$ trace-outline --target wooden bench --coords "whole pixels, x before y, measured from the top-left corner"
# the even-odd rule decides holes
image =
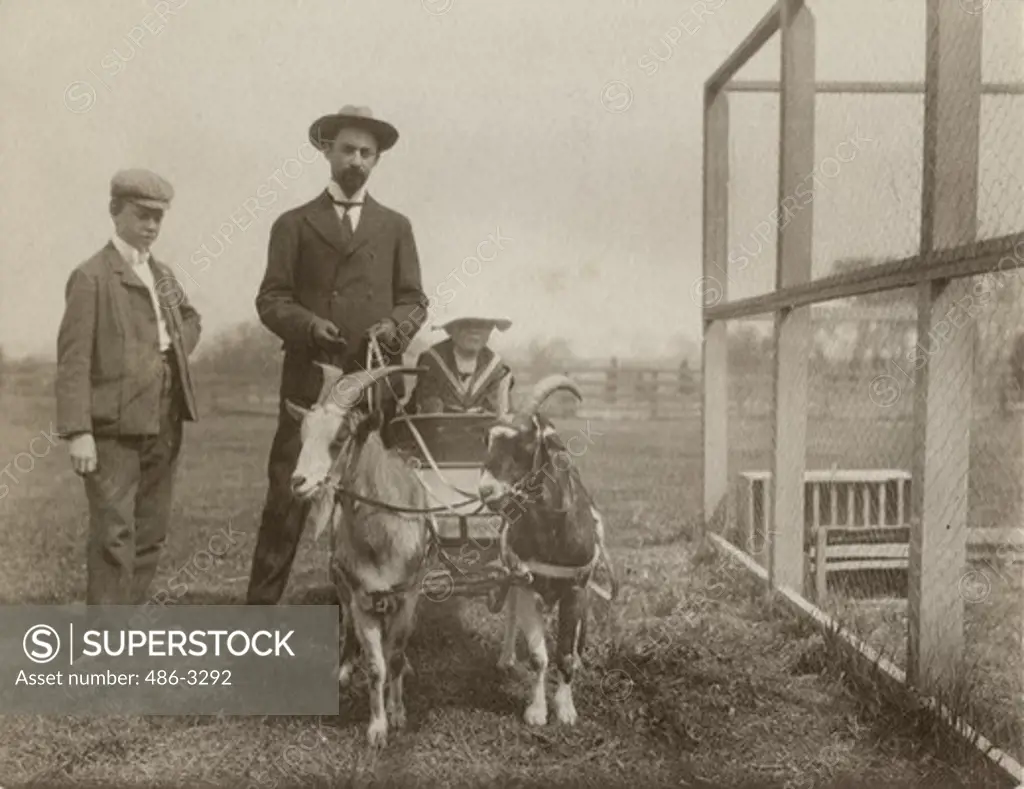
[[[830,526],[823,525],[816,528],[814,545],[809,550],[808,563],[813,574],[815,600],[820,601],[825,599],[827,587],[827,573],[839,571],[888,570],[906,571],[909,563],[909,527],[877,528]],[[823,562],[818,559],[822,556],[826,557]]]
[[[907,570],[909,560],[909,525],[907,516],[910,497],[911,473],[896,469],[821,469],[805,471],[805,524],[804,543],[817,600],[824,599],[828,572],[888,569]],[[740,530],[746,540],[745,550],[765,565],[765,526],[771,505],[771,473],[767,471],[741,472]]]

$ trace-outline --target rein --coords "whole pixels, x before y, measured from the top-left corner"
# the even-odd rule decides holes
[[[487,506],[481,497],[466,492],[451,484],[438,467],[417,428],[410,422],[409,427],[429,466],[443,484],[465,497],[463,501],[425,508],[401,506],[357,493],[344,487],[344,479],[356,456],[355,438],[350,436],[331,464],[323,488],[333,489],[329,515],[332,562],[352,594],[361,597],[360,607],[380,615],[393,614],[398,604],[398,599],[414,585],[422,582],[423,566],[416,572],[416,577],[390,589],[371,592],[357,592],[358,582],[335,557],[337,509],[341,507],[345,518],[353,517],[352,503],[356,502],[392,513],[431,516],[436,513],[448,513],[459,516],[455,509],[478,501],[477,509],[462,515],[473,516],[485,511]],[[582,566],[556,565],[535,560],[521,561],[508,545],[509,527],[507,520],[499,534],[501,563],[513,573],[499,583],[499,595],[490,607],[492,612],[500,611],[510,587],[522,583],[532,585],[534,576],[570,580],[577,586],[595,588],[604,599],[609,600],[617,596],[615,588],[610,596],[592,582],[593,574],[602,557],[611,571],[603,545],[598,543],[590,560]],[[510,487],[511,497],[516,500],[531,500],[535,498],[531,491],[522,490],[543,472],[543,446],[538,446],[530,473]],[[435,518],[427,517],[431,540],[428,554],[437,555],[452,571],[463,572],[441,546]],[[375,362],[384,365],[378,342],[371,338],[367,354],[367,370]],[[438,496],[418,474],[417,481],[430,496],[437,500]],[[372,413],[379,405],[368,390],[367,399]],[[589,492],[582,488],[583,495],[596,514]],[[386,383],[398,398],[389,380],[385,378]]]
[[[335,485],[335,499],[347,498],[385,510],[398,513],[431,514],[439,512],[450,511],[453,507],[458,506],[476,501],[480,501],[480,506],[469,515],[474,515],[484,510],[485,504],[478,498],[470,498],[458,503],[426,508],[417,508],[403,507],[360,495],[337,485]]]

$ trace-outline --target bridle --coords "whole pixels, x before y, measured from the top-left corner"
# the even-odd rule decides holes
[[[344,499],[348,499],[391,512],[402,514],[432,514],[442,512],[452,512],[454,507],[477,501],[481,503],[476,511],[468,514],[478,514],[486,506],[479,496],[468,497],[465,501],[454,504],[443,504],[438,506],[425,508],[413,507],[405,507],[361,495],[345,487],[346,472],[354,460],[356,454],[353,449],[356,439],[350,434],[343,439],[342,446],[333,460],[321,488],[333,489],[334,506]]]
[[[530,419],[537,436],[537,443],[533,453],[530,469],[521,476],[508,485],[506,497],[518,503],[530,501],[535,497],[530,488],[543,473],[544,467],[545,444],[543,438],[543,426],[535,415]],[[515,429],[506,416],[494,427],[503,428],[510,431]],[[586,497],[589,503],[593,503],[588,493]],[[555,510],[561,512],[565,510]]]

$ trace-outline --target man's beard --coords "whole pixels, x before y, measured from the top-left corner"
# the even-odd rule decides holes
[[[368,174],[357,168],[347,168],[338,175],[336,179],[339,185],[349,197],[354,194],[367,182]]]

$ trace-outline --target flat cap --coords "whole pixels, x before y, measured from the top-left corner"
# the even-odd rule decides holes
[[[139,168],[119,170],[111,179],[111,197],[127,199],[151,208],[168,209],[174,194],[173,188],[168,181],[152,171]]]

